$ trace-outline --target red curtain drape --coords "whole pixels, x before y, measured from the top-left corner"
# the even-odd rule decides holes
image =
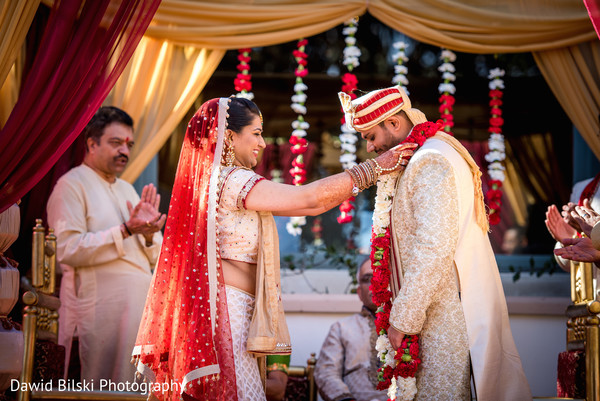
[[[0,213],[8,208],[39,182],[77,137],[106,97],[129,60],[160,4],[160,0],[63,0],[55,2],[37,54],[18,101],[0,134],[0,149],[3,156],[0,160]]]
[[[600,0],[583,0],[593,25],[596,32],[600,39]]]

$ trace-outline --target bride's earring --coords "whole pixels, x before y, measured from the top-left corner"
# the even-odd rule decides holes
[[[227,148],[225,158],[225,166],[230,167],[234,166],[235,159],[235,155],[233,141],[231,137],[230,137],[227,142]]]

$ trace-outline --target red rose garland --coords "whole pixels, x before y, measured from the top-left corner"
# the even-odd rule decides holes
[[[358,66],[361,53],[360,49],[355,45],[356,41],[355,34],[357,30],[358,20],[356,17],[344,23],[343,35],[346,35],[345,39],[344,58],[343,63],[347,68],[348,72],[342,75],[342,91],[349,94],[352,100],[356,99],[357,95],[352,92],[357,89],[358,80],[352,72],[354,68]],[[344,169],[352,168],[356,163],[356,143],[358,139],[355,131],[348,128],[345,123],[345,116],[341,117],[341,131],[340,138],[342,153],[340,157],[340,161]],[[337,219],[338,223],[343,224],[351,222],[353,217],[352,214],[354,197],[350,197],[339,206],[340,214]]]
[[[489,189],[486,193],[487,203],[490,210],[488,216],[490,225],[497,225],[500,221],[500,210],[502,203],[502,193],[501,189],[505,176],[505,169],[502,163],[505,159],[505,148],[504,137],[502,134],[502,126],[504,122],[502,115],[502,100],[504,85],[502,78],[506,72],[500,68],[496,68],[491,70],[488,76],[490,80],[489,87],[490,104],[491,112],[489,133],[490,131],[490,137],[488,141],[489,147],[489,153],[484,157],[488,163]]]
[[[379,177],[377,185],[371,244],[371,258],[373,273],[370,289],[372,293],[372,300],[378,306],[375,322],[376,330],[379,335],[376,345],[378,356],[383,363],[378,372],[379,382],[377,388],[381,390],[388,390],[388,401],[397,399],[406,400],[412,400],[417,393],[415,375],[420,364],[418,339],[418,335],[405,335],[399,350],[393,350],[387,336],[390,312],[392,307],[392,293],[389,289],[391,275],[390,266],[390,212],[393,199],[395,182],[398,177],[399,171]],[[402,143],[415,143],[420,147],[429,138],[435,135],[444,126],[439,120],[437,123],[427,122],[415,126],[409,135]]]
[[[452,112],[455,101],[454,94],[456,89],[453,83],[456,79],[455,72],[455,68],[452,63],[456,60],[456,54],[447,49],[443,49],[440,58],[444,61],[437,69],[442,73],[443,83],[439,85],[438,90],[441,95],[439,99],[440,104],[439,109],[441,118],[444,123],[444,131],[449,133],[454,124]]]
[[[298,115],[296,120],[292,124],[293,130],[289,142],[291,146],[291,152],[296,156],[292,162],[292,167],[289,171],[293,178],[293,185],[302,185],[306,180],[306,173],[303,155],[306,152],[308,144],[306,137],[309,124],[303,119],[307,111],[305,103],[307,97],[304,92],[307,88],[302,79],[308,74],[307,63],[307,56],[305,49],[308,42],[306,39],[300,39],[297,44],[297,49],[292,52],[298,65],[295,71],[296,80],[294,88],[295,94],[291,97],[292,102],[291,107]],[[290,217],[290,221],[286,225],[288,232],[293,235],[297,235],[301,234],[301,226],[306,225],[306,219],[303,215],[298,217]]]
[[[250,67],[249,63],[251,59],[250,55],[252,50],[251,48],[245,48],[241,49],[238,49],[238,61],[240,62],[237,67],[239,72],[236,77],[234,81],[235,89],[238,93],[235,95],[238,97],[243,97],[251,100],[254,98],[254,94],[250,91],[252,90],[251,76],[249,73]]]

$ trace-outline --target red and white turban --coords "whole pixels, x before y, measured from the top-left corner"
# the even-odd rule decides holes
[[[404,90],[399,86],[395,86],[388,88],[372,91],[352,101],[349,95],[343,91],[338,93],[345,116],[346,125],[351,129],[358,131],[365,131],[370,129],[391,116],[396,114],[403,109],[414,126],[427,121],[426,117],[420,110],[412,108],[410,100]]]

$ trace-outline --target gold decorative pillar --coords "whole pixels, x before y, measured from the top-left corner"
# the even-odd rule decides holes
[[[590,263],[571,261],[571,297],[573,304],[567,308],[566,314],[569,319],[567,323],[567,350],[585,350],[586,401],[600,401],[600,318],[596,315],[600,314],[600,301],[596,300],[593,285],[593,272],[594,266]]]
[[[51,228],[47,236],[41,219],[36,219],[36,225],[33,229],[32,242],[32,257],[31,284],[25,283],[27,290],[22,297],[25,305],[23,319],[24,344],[23,367],[20,382],[22,386],[29,385],[33,379],[35,345],[36,339],[50,340],[56,343],[58,339],[58,310],[60,306],[60,300],[52,294],[55,290],[56,258],[56,238]],[[32,392],[28,391],[19,391],[18,401],[30,401]]]

